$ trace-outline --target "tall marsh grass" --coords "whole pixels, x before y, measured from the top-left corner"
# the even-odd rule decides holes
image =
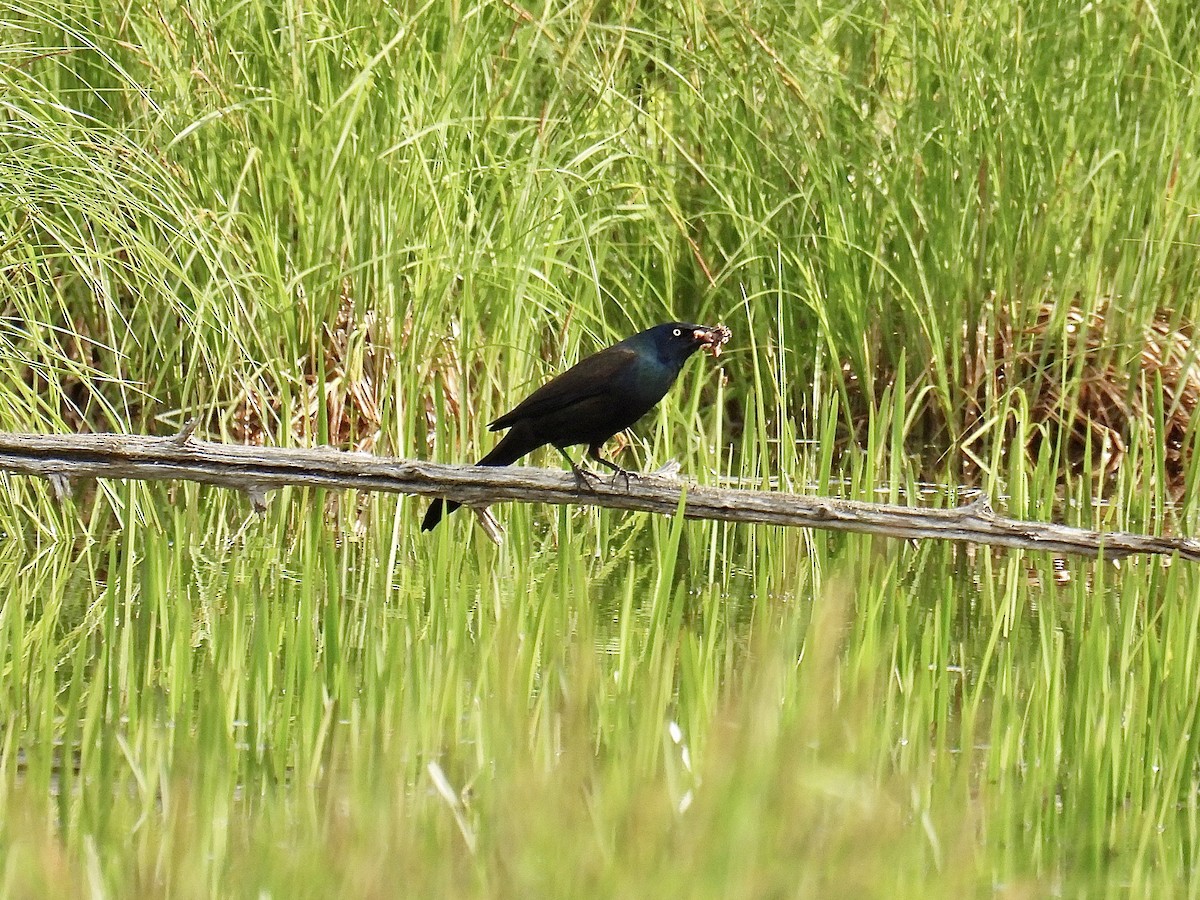
[[[1012,514],[1105,527],[1196,532],[1191,328],[1198,317],[1200,15],[1192,4],[728,4],[198,3],[156,7],[38,0],[4,7],[0,31],[0,427],[13,430],[169,432],[196,415],[206,436],[469,461],[490,446],[484,425],[541,380],[599,346],[667,317],[730,324],[736,338],[718,366],[697,360],[620,458],[647,470],[676,457],[689,477],[915,503],[952,503],[962,483],[984,488]],[[0,891],[8,895],[589,895],[767,896],[1160,895],[1193,888],[1200,842],[1200,596],[1194,567],[1130,559],[1119,567],[1026,554],[569,509],[501,508],[507,542],[496,548],[464,516],[423,537],[414,500],[281,490],[260,518],[243,497],[193,485],[86,484],[60,503],[46,484],[6,477],[0,510]]]

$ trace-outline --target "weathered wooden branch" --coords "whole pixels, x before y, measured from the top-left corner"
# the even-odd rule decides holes
[[[1189,538],[1092,531],[1063,525],[1021,521],[997,515],[985,500],[950,509],[927,509],[773,492],[691,486],[671,478],[644,476],[627,484],[604,477],[589,490],[579,489],[566,471],[519,467],[493,468],[449,465],[338,451],[252,447],[199,441],[186,429],[172,438],[106,434],[57,436],[0,432],[0,470],[49,478],[59,492],[79,478],[117,478],[147,480],[188,480],[242,490],[259,506],[268,490],[291,485],[451,497],[476,508],[504,501],[591,505],[672,515],[679,509],[683,493],[683,514],[690,518],[779,525],[878,534],[896,538],[935,539],[1117,559],[1132,554],[1176,554],[1185,559],[1200,560],[1200,541]]]

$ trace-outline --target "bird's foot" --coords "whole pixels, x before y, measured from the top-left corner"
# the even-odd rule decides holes
[[[582,467],[573,463],[571,467],[578,490],[585,490],[594,493],[593,483],[600,481],[600,476],[596,473]]]
[[[630,488],[630,479],[639,479],[642,477],[640,473],[619,467],[616,467],[611,480],[611,486],[615,489],[617,485],[618,479],[624,479],[625,491],[628,492]]]

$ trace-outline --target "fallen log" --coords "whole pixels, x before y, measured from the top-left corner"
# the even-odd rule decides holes
[[[772,491],[703,487],[658,473],[625,480],[605,477],[582,489],[568,471],[541,468],[460,466],[326,449],[265,448],[195,440],[188,428],[173,437],[108,434],[60,435],[0,433],[0,471],[48,478],[60,494],[69,491],[70,482],[84,478],[131,479],[153,481],[187,480],[244,491],[258,509],[264,508],[266,493],[289,485],[450,497],[478,510],[498,501],[585,505],[672,515],[681,509],[686,518],[825,529],[918,540],[932,539],[1112,559],[1138,554],[1167,554],[1200,561],[1200,541],[1193,538],[1093,531],[1066,525],[1011,519],[995,513],[985,497],[954,508],[920,508]]]

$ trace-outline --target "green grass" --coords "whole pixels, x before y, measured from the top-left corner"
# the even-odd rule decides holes
[[[1195,534],[1196,430],[1178,390],[1198,309],[1200,15],[1185,1],[1124,9],[1102,4],[618,4],[214,4],[130,8],[88,2],[6,6],[0,34],[0,428],[168,433],[196,415],[207,437],[344,446],[447,461],[476,459],[492,442],[483,426],[543,378],[601,345],[668,317],[729,324],[735,339],[718,365],[698,359],[620,459],[646,469],[678,457],[689,476],[901,502],[954,503],[958,484],[978,484],[1012,515],[1112,528]],[[1200,609],[1195,566],[1131,559],[1118,566],[1028,554],[583,510],[499,507],[507,543],[495,548],[465,515],[421,536],[416,500],[282,490],[260,518],[242,496],[192,485],[85,484],[63,504],[39,481],[5,478],[0,526],[0,891],[6,895],[291,896],[361,895],[1012,896],[1190,893],[1200,857]],[[1061,425],[1112,408],[1126,417],[1116,466],[1102,429]],[[1177,370],[1145,364],[1150,326],[1165,329]]]

